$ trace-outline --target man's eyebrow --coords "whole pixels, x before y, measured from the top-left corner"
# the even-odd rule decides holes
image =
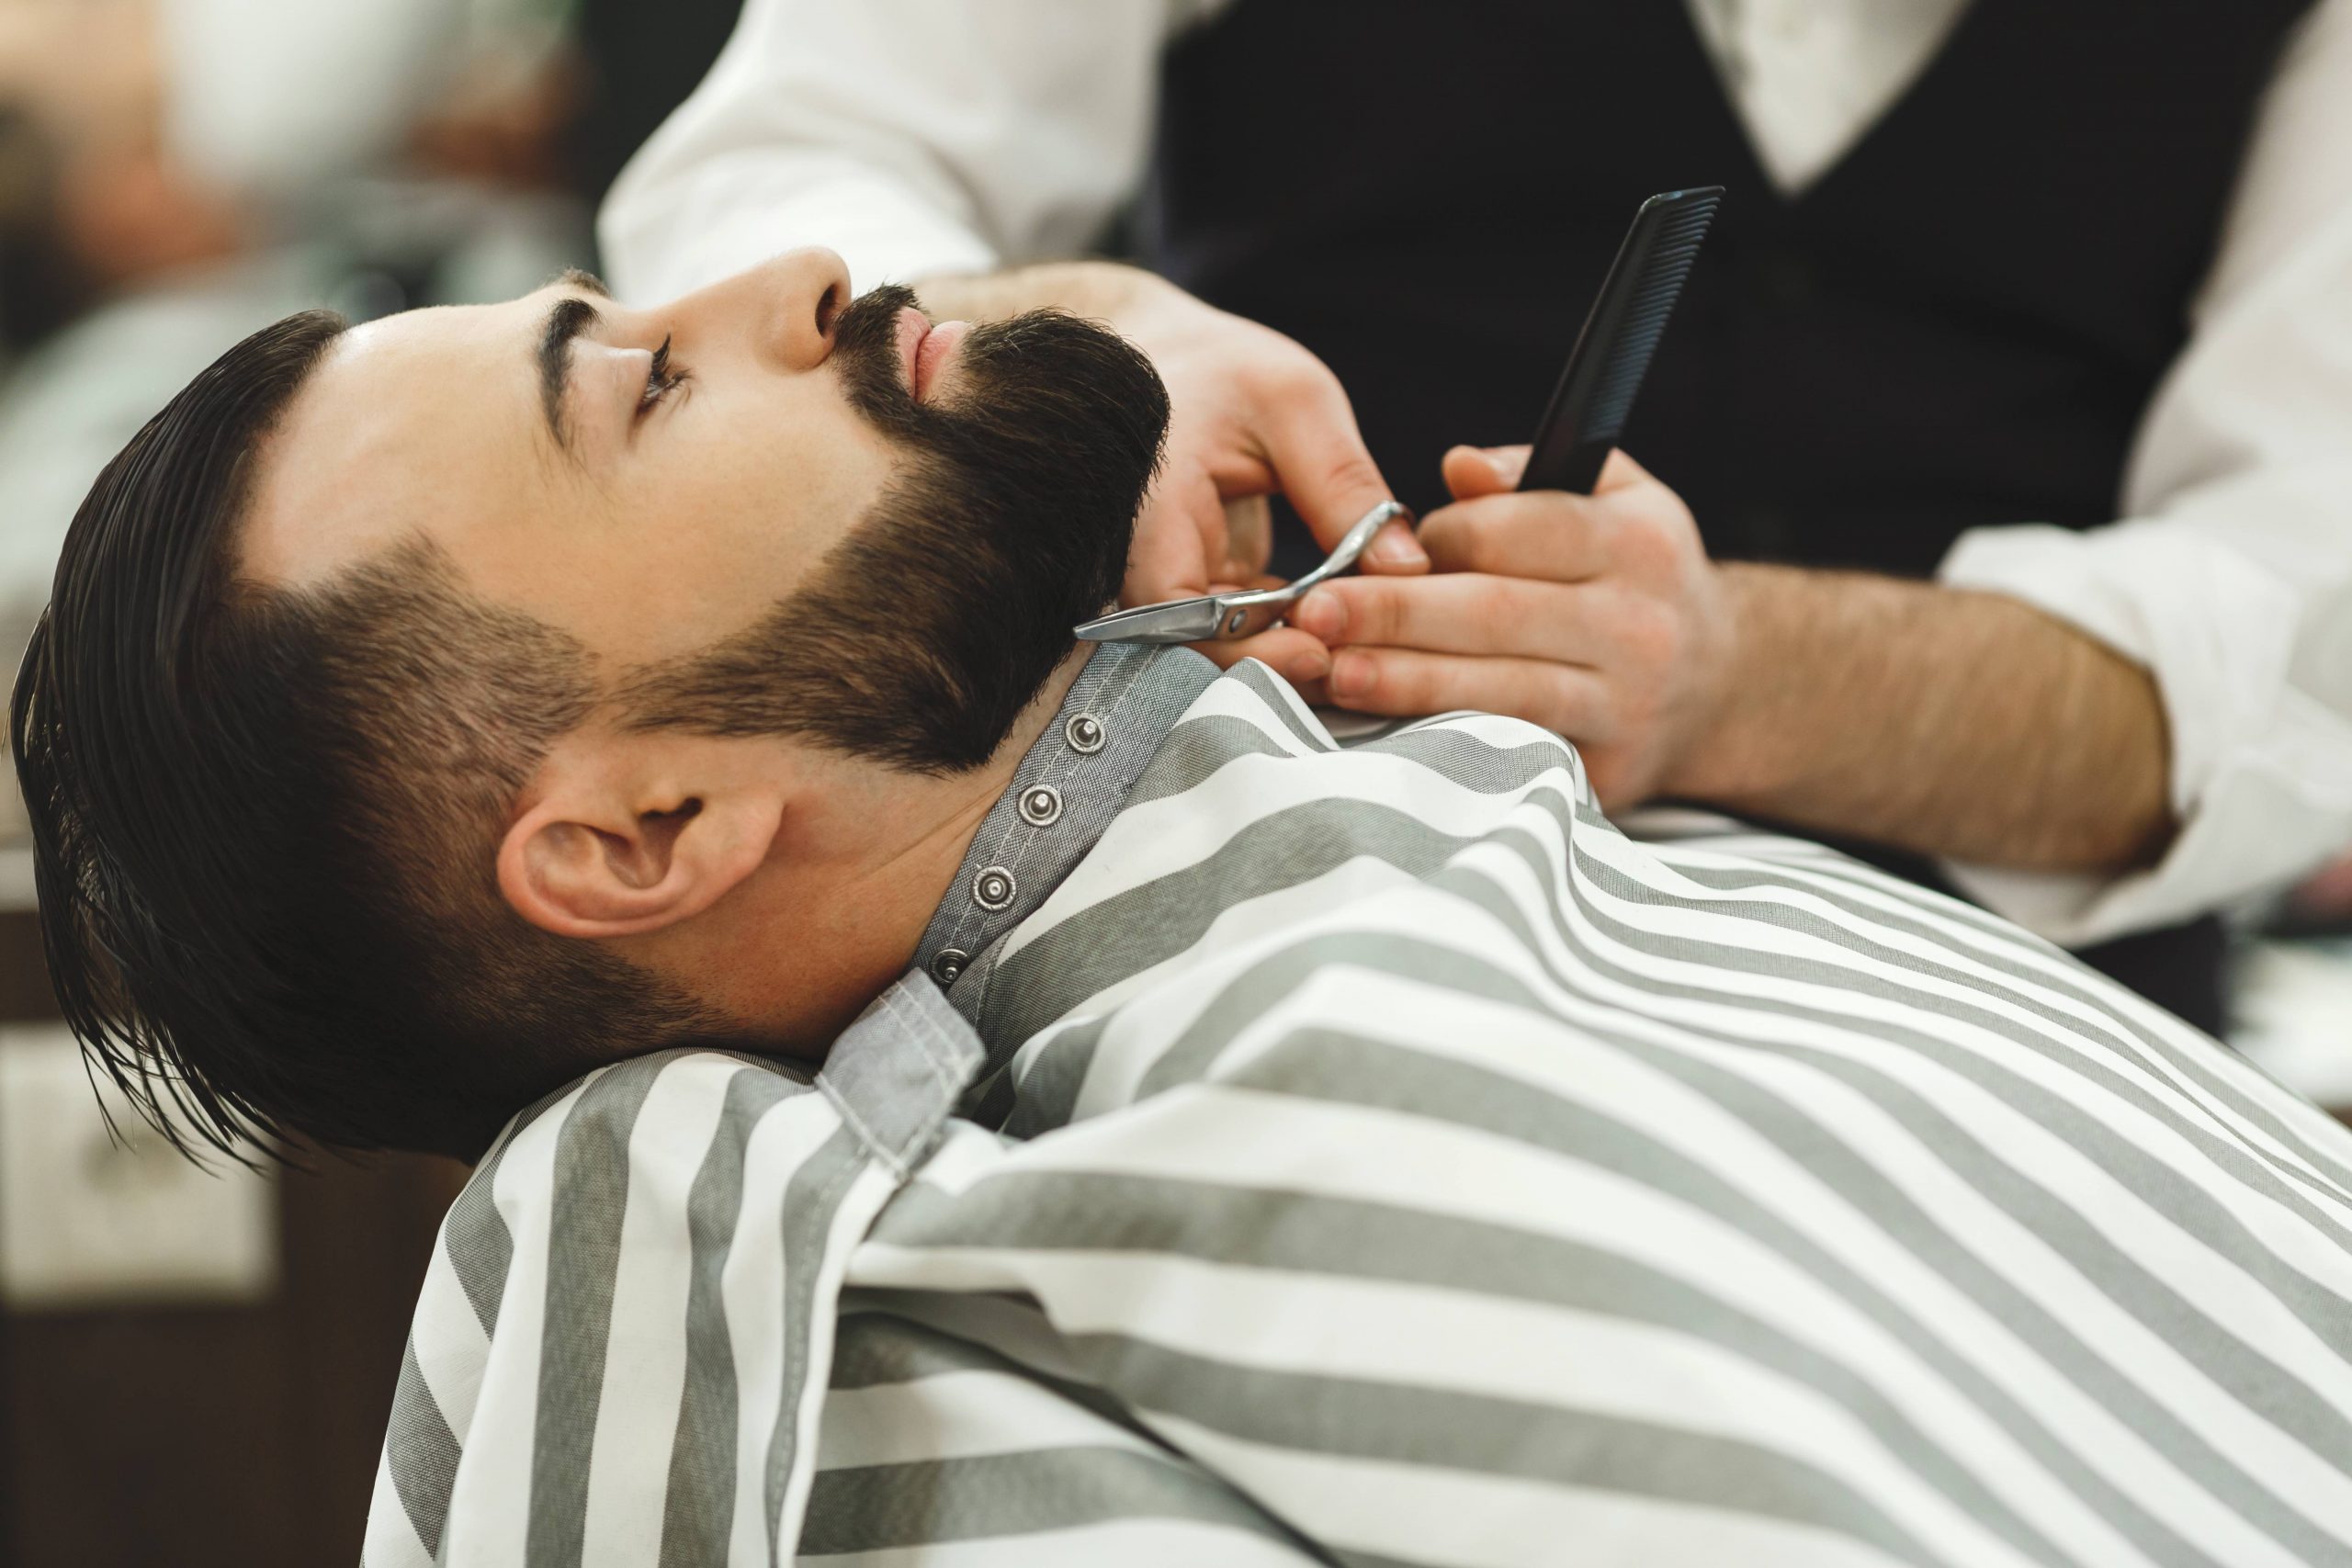
[[[599,310],[586,299],[572,294],[557,300],[545,319],[537,342],[537,356],[544,412],[549,431],[559,447],[569,449],[569,431],[565,412],[570,378],[571,341],[601,321]]]
[[[561,286],[575,288],[601,299],[608,299],[612,298],[611,290],[604,281],[593,273],[580,267],[567,267],[559,276],[557,282]]]

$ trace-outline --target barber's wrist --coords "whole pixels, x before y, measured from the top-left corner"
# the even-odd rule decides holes
[[[1734,808],[1765,802],[1784,788],[1804,764],[1789,689],[1790,623],[1801,615],[1811,574],[1795,568],[1744,562],[1715,563],[1723,623],[1714,669],[1705,674],[1695,723],[1689,727],[1660,780],[1658,794]]]

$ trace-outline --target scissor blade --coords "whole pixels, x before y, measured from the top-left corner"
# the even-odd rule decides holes
[[[1221,610],[1219,596],[1208,595],[1123,610],[1074,627],[1074,637],[1086,641],[1160,644],[1182,644],[1206,640],[1216,636]]]

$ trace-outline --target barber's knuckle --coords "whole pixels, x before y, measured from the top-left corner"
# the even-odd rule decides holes
[[[1336,376],[1313,355],[1285,340],[1261,359],[1255,378],[1257,389],[1271,406],[1287,410],[1309,408],[1332,397],[1340,389]]]
[[[1350,604],[1349,632],[1354,640],[1372,643],[1392,643],[1400,640],[1408,616],[1400,586],[1385,580],[1365,578],[1355,580]]]
[[[1649,579],[1662,579],[1672,574],[1693,547],[1694,532],[1671,516],[1650,511],[1633,515],[1618,532],[1615,551],[1627,569]]]
[[[1679,653],[1682,639],[1681,619],[1670,608],[1653,600],[1640,599],[1631,604],[1625,616],[1624,639],[1635,663],[1644,669],[1670,666]]]
[[[1444,683],[1438,666],[1432,660],[1396,660],[1384,672],[1381,703],[1384,711],[1394,713],[1427,713],[1442,707]]]
[[[1351,445],[1334,453],[1325,461],[1323,477],[1327,486],[1333,491],[1364,491],[1382,488],[1380,472],[1369,455]]]
[[[1462,595],[1453,607],[1453,619],[1459,624],[1457,629],[1465,635],[1474,629],[1484,635],[1491,635],[1500,626],[1507,626],[1513,615],[1514,584],[1508,580],[1473,573],[1464,580]]]
[[[1508,626],[1529,629],[1552,612],[1559,592],[1556,586],[1539,579],[1511,575],[1491,578],[1493,588],[1487,608],[1489,615],[1498,618]]]

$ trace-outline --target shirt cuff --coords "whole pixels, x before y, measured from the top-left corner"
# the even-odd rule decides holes
[[[1956,542],[1938,574],[1946,586],[1995,592],[2027,603],[2111,647],[2154,676],[2170,732],[2170,802],[2182,828],[2157,865],[2115,876],[2037,873],[1947,862],[1952,882],[1987,907],[2051,940],[2072,947],[2185,919],[2287,879],[2324,856],[2352,823],[2352,728],[2290,683],[2302,596],[2253,560],[2210,539],[2159,521],[2129,522],[2083,534],[2042,525],[1973,530]]]
[[[788,195],[763,196],[780,183],[774,169],[745,170],[733,159],[719,159],[689,173],[633,182],[626,172],[599,215],[599,242],[617,295],[638,305],[663,302],[737,274],[783,252],[804,245],[822,245],[840,253],[850,265],[853,293],[863,293],[878,284],[992,271],[1001,264],[996,251],[968,229],[940,214],[935,206],[866,172],[788,180]]]

